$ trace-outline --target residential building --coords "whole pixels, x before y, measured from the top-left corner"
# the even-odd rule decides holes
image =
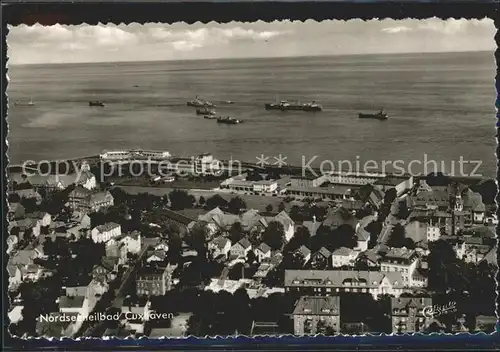
[[[366,264],[369,268],[373,268],[380,267],[379,260],[380,262],[380,256],[375,248],[373,248],[366,251],[362,252],[356,257],[355,262],[362,262]]]
[[[294,331],[294,335],[312,335],[321,333],[329,335],[331,332],[336,333],[340,333],[340,300],[339,296],[329,296],[325,297],[317,296],[302,296],[297,302],[293,311]]]
[[[171,273],[169,267],[164,268],[152,266],[145,266],[140,269],[137,275],[136,284],[136,289],[137,295],[142,296],[161,296],[171,289]]]
[[[26,218],[36,220],[38,223],[39,227],[46,227],[50,226],[52,219],[51,215],[49,214],[50,213],[37,211],[26,215]]]
[[[294,235],[295,231],[295,224],[294,222],[285,211],[282,211],[273,217],[266,217],[267,223],[273,222],[273,221],[281,223],[283,226],[285,234],[285,238],[286,242],[289,242]]]
[[[6,240],[7,244],[7,254],[10,254],[15,248],[19,240],[17,236],[13,235],[9,235]]]
[[[42,202],[42,198],[40,194],[38,192],[31,188],[27,189],[19,189],[9,193],[11,194],[15,194],[21,199],[35,199],[36,204],[38,205]]]
[[[43,257],[43,249],[36,247],[38,248],[26,248],[21,250],[15,251],[9,256],[9,264],[16,265],[20,265],[26,267],[31,264],[33,264],[34,259],[38,258]]]
[[[320,270],[328,268],[330,263],[330,259],[332,255],[332,254],[329,250],[324,247],[321,247],[318,251],[311,256],[310,264],[313,269]]]
[[[359,222],[356,226],[355,231],[357,240],[357,244],[356,249],[362,252],[367,250],[371,235],[370,234],[366,229],[366,228],[371,222],[375,220],[375,217],[370,215],[365,217],[359,221]]]
[[[160,241],[154,245],[154,249],[157,250],[165,250],[163,251],[168,252],[169,248],[167,241],[163,240]]]
[[[405,237],[408,238],[412,239],[414,243],[422,242],[423,241],[427,241],[427,228],[428,224],[424,221],[414,220],[410,220],[405,226]]]
[[[113,281],[116,277],[118,270],[118,258],[103,257],[100,264],[94,266],[92,273],[92,278],[101,282],[109,282]]]
[[[220,208],[217,207],[198,217],[197,221],[193,221],[189,223],[187,227],[189,232],[195,225],[202,225],[207,227],[208,231],[208,236],[211,237],[215,234],[219,232],[223,232],[228,231],[233,224],[240,221],[240,216],[223,212]]]
[[[358,250],[351,249],[346,247],[342,247],[337,249],[332,253],[332,266],[333,268],[345,266],[353,266],[355,262],[356,259],[360,253]]]
[[[151,303],[148,298],[144,296],[136,297],[127,296],[124,300],[121,309],[121,319],[124,323],[125,327],[133,333],[144,333],[145,322],[149,321],[149,316],[151,312]]]
[[[103,192],[94,192],[82,186],[77,186],[69,195],[69,205],[72,210],[81,212],[86,213],[97,212],[101,210],[110,206],[114,205],[114,199],[109,191]]]
[[[125,244],[112,238],[112,239],[107,242],[106,241],[105,249],[106,253],[106,257],[111,258],[116,258],[118,265],[121,265],[126,263],[127,259],[127,249]]]
[[[405,248],[391,248],[385,256],[381,262],[381,272],[400,272],[403,278],[403,284],[406,286],[414,286],[413,281],[413,275],[417,267],[418,263],[418,256],[415,250],[409,250]]]
[[[294,255],[299,256],[303,261],[304,265],[309,261],[311,257],[311,253],[310,249],[303,245],[301,245],[294,253]]]
[[[31,232],[31,234],[35,237],[39,237],[41,232],[40,222],[36,219],[29,218],[25,218],[20,220],[15,221],[11,221],[9,224],[9,230],[16,227],[19,229],[19,233],[24,239],[24,234],[27,232]]]
[[[216,258],[222,255],[226,257],[227,257],[229,252],[231,249],[231,242],[228,238],[221,236],[219,236],[212,240],[208,245],[208,249],[211,253],[213,258]]]
[[[128,253],[136,254],[140,253],[142,246],[142,240],[141,235],[139,232],[135,231],[136,232],[127,233],[119,237],[119,241],[125,246],[127,254]],[[168,252],[168,245],[164,244],[166,245],[166,250],[164,247],[163,249]]]
[[[286,292],[298,292],[305,295],[332,295],[341,292],[347,292],[370,293],[376,299],[379,295],[388,294],[398,297],[404,292],[411,292],[412,288],[405,286],[400,272],[355,271],[351,270],[285,270],[285,278],[284,283]]]
[[[21,283],[23,280],[21,269],[23,267],[19,265],[9,264],[7,266],[7,271],[9,275],[8,283],[9,281],[8,287],[9,291],[13,291],[18,288]]]
[[[9,203],[8,218],[9,221],[20,219],[24,217],[25,215],[25,208],[19,203]]]
[[[263,232],[268,225],[268,221],[264,216],[260,215],[258,211],[254,209],[250,209],[245,212],[239,216],[239,221],[241,224],[244,231],[247,232],[254,231],[259,232]]]
[[[89,313],[92,308],[89,307],[89,303],[88,299],[84,296],[60,296],[59,299],[59,313],[66,314],[74,315],[78,315],[82,317],[88,317]],[[83,319],[74,323],[76,325],[82,325]]]
[[[421,297],[417,298],[411,297],[399,297],[397,298],[391,298],[391,309],[392,331],[394,333],[408,333],[423,332],[430,322],[431,318],[424,314],[424,309],[432,307],[432,299],[429,297]]]
[[[432,210],[441,210],[445,211],[449,209],[451,204],[451,196],[448,190],[433,190],[431,191],[422,191],[413,196],[410,197],[410,207],[425,210],[427,209]]]
[[[241,240],[233,245],[230,250],[230,253],[232,257],[242,258],[246,258],[248,254],[248,253],[252,248],[252,246],[250,242],[247,238],[242,238]]]
[[[121,236],[121,225],[114,223],[110,222],[103,225],[99,225],[92,229],[91,234],[92,239],[95,243],[99,243],[106,242],[113,238]]]
[[[269,258],[271,258],[271,249],[266,243],[262,243],[254,249],[254,253],[259,263],[261,263],[264,259]]]
[[[87,170],[78,170],[78,173],[66,174],[51,174],[47,175],[33,174],[26,175],[28,174],[13,173],[9,175],[9,182],[17,182],[18,184],[27,183],[31,184],[34,190],[42,188],[49,190],[62,190],[71,185],[82,186],[88,189],[94,189],[97,183],[95,176]]]
[[[37,264],[30,264],[24,268],[25,273],[24,271],[23,279],[27,281],[31,281],[35,282],[39,280],[42,277],[44,269],[43,267]]]
[[[165,262],[167,258],[167,252],[164,252],[166,251],[159,249],[161,250],[156,250],[148,252],[146,261],[147,263],[156,262]]]

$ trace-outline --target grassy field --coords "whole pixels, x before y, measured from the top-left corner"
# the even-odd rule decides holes
[[[265,211],[266,207],[270,204],[273,206],[273,210],[277,212],[278,206],[282,201],[282,198],[269,196],[245,195],[232,194],[225,192],[219,192],[211,190],[195,189],[197,190],[185,189],[188,193],[193,195],[198,200],[201,195],[206,199],[216,194],[218,194],[228,201],[232,198],[238,196],[242,198],[246,203],[248,209],[255,209],[261,211]],[[159,196],[167,195],[173,190],[179,187],[153,187],[133,186],[119,185],[119,187],[129,194],[148,193]]]
[[[131,178],[118,178],[120,179],[113,180],[117,186],[130,186],[145,187],[149,188],[170,189],[205,189],[207,190],[219,187],[220,185],[220,181],[211,181],[195,180],[191,181],[182,179],[167,183],[154,183],[153,185],[149,179]]]

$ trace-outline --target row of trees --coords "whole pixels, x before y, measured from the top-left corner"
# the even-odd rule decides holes
[[[196,198],[188,193],[187,191],[178,189],[179,190],[174,190],[168,194],[168,199],[170,202],[170,206],[172,210],[180,210],[193,208],[197,205],[207,210],[211,210],[217,207],[228,211],[237,215],[242,210],[247,208],[246,202],[240,197],[234,197],[228,201],[221,196],[217,194],[206,199],[201,195],[196,203]]]

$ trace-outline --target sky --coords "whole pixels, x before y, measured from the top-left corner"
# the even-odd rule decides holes
[[[9,65],[22,64],[136,61],[266,57],[280,57],[396,53],[473,51],[496,50],[494,36],[496,31],[492,19],[474,20],[456,19],[443,20],[434,18],[425,20],[373,20],[364,22],[360,20],[340,21],[334,20],[318,22],[310,20],[304,22],[294,21],[241,23],[235,22],[220,24],[213,22],[206,24],[199,23],[191,25],[185,23],[165,24],[158,23],[119,25],[42,26],[38,24],[33,26],[10,26],[7,38]]]

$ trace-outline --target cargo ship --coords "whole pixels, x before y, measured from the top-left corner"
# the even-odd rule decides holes
[[[242,121],[235,118],[229,117],[218,117],[217,120],[218,123],[229,124],[238,124],[242,122]]]
[[[358,116],[359,118],[372,119],[383,120],[387,120],[389,116],[388,116],[387,112],[386,114],[382,108],[379,112],[375,113],[359,113]]]
[[[211,102],[200,99],[199,99],[197,95],[196,98],[187,102],[186,105],[189,106],[201,108],[205,107],[210,108],[210,107],[212,108],[216,107],[215,104],[211,103]]]
[[[213,116],[217,113],[214,110],[207,107],[202,107],[204,108],[197,108],[196,110],[196,114],[199,115],[206,115]]]
[[[296,111],[301,111],[318,112],[323,110],[322,106],[314,101],[307,103],[294,102],[290,102],[285,100],[283,100],[278,103],[269,103],[265,104],[265,109],[267,110]]]
[[[89,101],[89,106],[102,107],[106,106],[105,105],[104,102],[100,101]]]

